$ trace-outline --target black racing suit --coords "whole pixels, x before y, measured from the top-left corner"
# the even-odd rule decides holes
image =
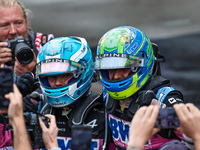
[[[127,146],[129,133],[129,129],[131,121],[135,113],[138,109],[140,107],[144,105],[150,105],[150,104],[152,100],[151,98],[148,103],[148,101],[138,102],[138,98],[139,92],[133,95],[132,97],[128,98],[129,104],[123,111],[121,111],[120,100],[115,100],[111,98],[105,90],[103,90],[104,96],[106,103],[106,111],[108,118],[108,123],[110,128],[112,132],[112,137],[115,144],[115,147],[120,150],[125,150]],[[151,90],[156,94],[156,98],[163,104],[164,104],[168,107],[170,107],[177,103],[183,103],[183,98],[182,94],[178,91],[171,87],[170,81],[160,76],[159,76],[152,79],[150,80],[147,85],[142,88],[140,92],[142,91]],[[161,130],[158,134],[154,135],[145,145],[145,149],[157,149],[162,145],[167,142],[173,139],[179,139],[179,140],[183,139],[181,133],[177,131],[173,130]]]
[[[48,105],[43,106],[47,108],[42,108],[41,110],[43,114],[50,114],[48,113],[55,115],[56,119],[56,122],[59,129],[58,138],[58,146],[62,149],[69,149],[71,146],[71,139],[72,125],[82,125],[88,126],[92,128],[92,145],[91,150],[97,150],[108,149],[109,144],[111,139],[111,133],[108,133],[107,128],[106,130],[107,125],[105,123],[105,106],[102,99],[101,95],[95,93],[91,91],[88,92],[88,93],[81,97],[79,101],[72,105],[71,105],[65,110],[61,108],[53,108]],[[107,144],[106,145],[105,139],[107,140]]]

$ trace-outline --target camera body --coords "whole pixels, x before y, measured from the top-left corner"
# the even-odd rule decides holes
[[[25,122],[27,130],[28,133],[31,139],[31,142],[32,146],[34,149],[45,148],[45,146],[43,142],[42,135],[42,130],[39,123],[39,118],[38,120],[39,115],[37,114],[30,114],[29,112],[25,112],[24,115]],[[47,127],[48,127],[48,119],[44,117],[41,117],[42,121],[44,122]]]
[[[11,49],[12,53],[12,61],[6,62],[6,65],[10,66],[14,66],[15,58],[16,57],[17,57],[18,61],[22,64],[26,65],[32,62],[34,58],[34,54],[31,49],[32,45],[29,39],[27,39],[22,36],[16,36],[18,37],[13,38],[15,39],[9,40],[4,41],[8,43],[8,46],[7,47]]]

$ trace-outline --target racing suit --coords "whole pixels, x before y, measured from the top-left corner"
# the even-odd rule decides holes
[[[107,124],[105,120],[105,106],[102,100],[102,95],[100,95],[91,91],[89,91],[81,97],[79,101],[72,105],[64,109],[60,108],[53,108],[49,105],[47,104],[41,109],[41,113],[44,114],[51,114],[55,115],[56,119],[56,123],[58,127],[59,130],[58,135],[58,145],[62,150],[66,150],[70,148],[71,146],[71,139],[72,125],[83,125],[88,126],[92,128],[92,145],[91,150],[100,150],[107,149],[114,150],[114,146],[110,145],[111,135],[108,130]]]
[[[150,105],[152,98],[149,103],[142,104],[138,104],[137,100],[139,92],[133,95],[132,97],[128,98],[125,106],[124,110],[121,110],[122,100],[115,100],[111,98],[107,92],[103,89],[104,100],[106,103],[106,111],[108,119],[108,123],[110,128],[112,132],[112,136],[116,149],[123,150],[125,150],[127,146],[129,134],[129,128],[133,117],[138,108],[144,105]],[[170,81],[160,76],[156,76],[158,77],[151,78],[149,82],[142,88],[140,92],[143,90],[152,90],[156,95],[157,100],[162,104],[164,104],[168,107],[170,107],[177,103],[182,103],[183,101],[183,97],[181,93],[173,88],[171,85]],[[157,149],[162,145],[167,142],[173,139],[179,139],[179,140],[183,139],[182,135],[180,132],[173,130],[169,130],[163,129],[157,134],[152,137],[146,144],[144,149]]]

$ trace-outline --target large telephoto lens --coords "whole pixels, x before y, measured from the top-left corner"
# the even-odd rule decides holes
[[[34,58],[34,55],[31,49],[27,44],[23,43],[18,43],[15,48],[15,55],[20,63],[26,65],[32,62]]]

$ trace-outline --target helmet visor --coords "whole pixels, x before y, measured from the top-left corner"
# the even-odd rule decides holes
[[[65,73],[73,73],[74,77],[76,78],[81,74],[84,69],[84,66],[82,64],[72,61],[64,59],[46,59],[46,60],[39,62],[36,66],[36,77],[38,77],[40,75],[51,75]]]
[[[140,67],[144,67],[144,59],[142,58],[137,57],[132,55],[122,54],[118,55],[120,54],[111,54],[113,55],[109,54],[107,55],[105,54],[101,54],[103,55],[98,55],[95,60],[95,68],[96,70],[107,69],[118,69],[125,68]]]

